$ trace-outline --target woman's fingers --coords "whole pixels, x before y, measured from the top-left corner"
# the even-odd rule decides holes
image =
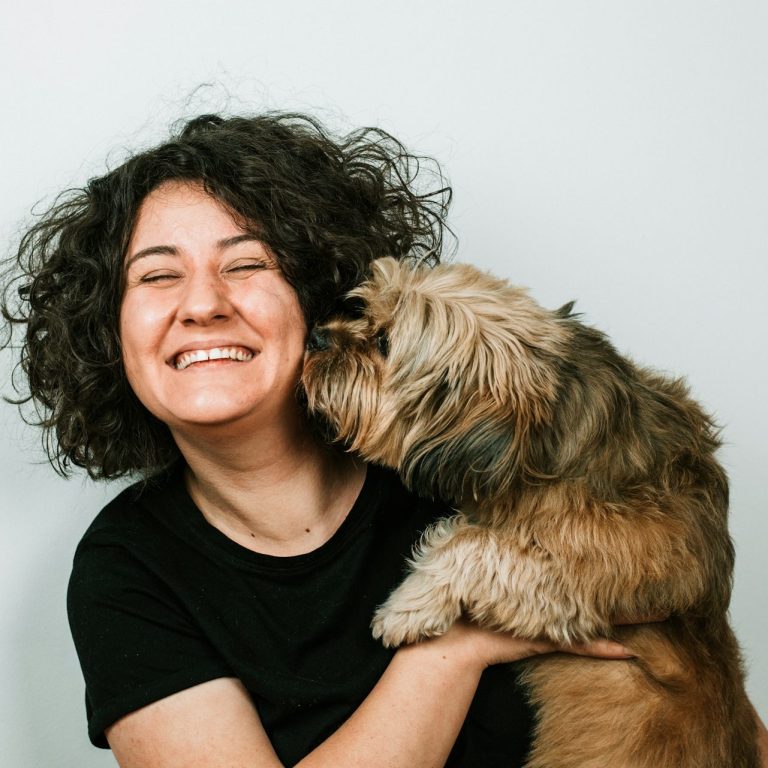
[[[636,657],[634,653],[627,647],[615,642],[605,639],[598,639],[587,643],[570,645],[564,645],[554,646],[553,650],[569,653],[577,655],[608,659],[630,659]]]
[[[453,646],[462,649],[463,655],[468,657],[472,663],[479,662],[483,668],[494,664],[514,662],[536,655],[563,652],[583,656],[613,660],[624,660],[636,657],[632,650],[621,644],[607,639],[597,639],[589,642],[576,644],[558,644],[545,640],[530,640],[521,638],[510,632],[499,632],[479,627],[471,623],[460,621],[453,625],[445,635],[425,642],[439,643],[444,647]]]

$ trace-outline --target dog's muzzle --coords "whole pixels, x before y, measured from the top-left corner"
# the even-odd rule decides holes
[[[314,327],[310,333],[307,342],[306,348],[308,352],[319,352],[327,350],[330,345],[330,333],[325,329]]]

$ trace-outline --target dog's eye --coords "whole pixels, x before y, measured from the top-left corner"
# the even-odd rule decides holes
[[[359,319],[364,316],[366,307],[365,301],[360,296],[346,296],[341,303],[341,313],[351,319]]]
[[[385,331],[381,331],[375,336],[374,341],[377,349],[382,356],[386,358],[389,352],[389,339],[387,334]]]

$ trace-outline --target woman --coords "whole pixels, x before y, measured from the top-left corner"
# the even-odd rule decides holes
[[[78,546],[69,591],[70,623],[84,674],[90,738],[98,746],[111,746],[122,768],[188,766],[509,766],[523,762],[531,720],[511,669],[498,664],[557,649],[460,624],[438,639],[389,652],[370,639],[368,624],[374,608],[401,578],[404,559],[422,529],[445,510],[411,496],[391,475],[326,446],[307,423],[297,390],[307,329],[331,310],[378,255],[438,259],[449,192],[415,193],[417,160],[382,131],[364,130],[337,141],[313,120],[293,114],[250,118],[197,117],[167,143],[140,154],[59,203],[25,236],[20,249],[22,304],[5,316],[27,326],[22,365],[50,436],[52,459],[63,472],[72,463],[101,478],[138,472],[143,478],[102,510]],[[624,659],[630,652],[608,641],[566,651]]]

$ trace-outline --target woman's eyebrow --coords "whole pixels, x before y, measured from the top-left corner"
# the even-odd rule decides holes
[[[178,250],[176,246],[170,245],[159,245],[147,247],[138,251],[127,259],[124,268],[127,271],[136,260],[152,255],[169,255],[178,256]],[[216,244],[217,250],[224,250],[244,242],[254,241],[259,242],[263,242],[258,235],[246,233],[218,240]]]
[[[134,262],[150,255],[178,255],[178,251],[175,246],[165,245],[158,245],[145,248],[137,252],[128,258],[125,263],[124,268],[127,271]]]
[[[245,233],[231,237],[222,239],[217,242],[217,247],[220,251],[243,242],[255,241],[258,242],[263,242],[261,238],[257,235],[252,233]]]

